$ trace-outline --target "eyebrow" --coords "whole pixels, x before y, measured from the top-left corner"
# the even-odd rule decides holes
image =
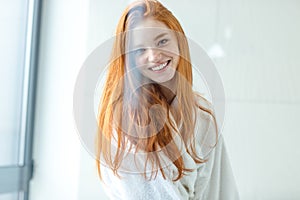
[[[169,33],[163,33],[161,34],[160,34],[154,38],[154,40],[158,40],[159,38],[163,37]]]

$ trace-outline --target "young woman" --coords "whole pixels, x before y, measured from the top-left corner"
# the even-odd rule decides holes
[[[218,133],[212,105],[201,96],[192,90],[192,69],[188,43],[180,24],[170,11],[157,1],[153,0],[141,0],[133,3],[126,8],[117,26],[116,37],[109,66],[107,77],[99,107],[97,149],[98,159],[97,164],[99,174],[111,199],[153,199],[157,200],[178,199],[185,199],[234,200],[239,198],[222,138]]]

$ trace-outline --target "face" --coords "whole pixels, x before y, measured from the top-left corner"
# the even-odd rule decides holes
[[[179,52],[177,39],[175,33],[171,30],[163,23],[159,21],[149,18],[144,19],[130,32],[128,39],[129,41],[128,45],[130,53],[130,58],[134,63],[135,66],[143,76],[157,83],[166,83],[170,81],[174,78],[176,70],[178,65],[179,59]]]

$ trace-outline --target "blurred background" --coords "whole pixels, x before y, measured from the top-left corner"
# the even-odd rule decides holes
[[[32,0],[18,0],[8,1],[0,0],[0,9],[0,92],[0,200],[54,200],[107,199],[97,174],[95,161],[82,145],[73,120],[73,92],[77,75],[84,61],[93,50],[113,36],[117,22],[123,10],[131,1],[73,0],[46,0],[42,1]],[[181,23],[188,37],[195,41],[205,49],[215,62],[224,84],[226,96],[226,117],[222,133],[225,139],[230,159],[240,194],[242,200],[293,200],[300,199],[300,171],[300,133],[298,125],[300,121],[300,81],[298,77],[300,73],[300,0],[214,0],[210,1],[198,0],[170,1],[163,0],[162,3],[174,13]]]

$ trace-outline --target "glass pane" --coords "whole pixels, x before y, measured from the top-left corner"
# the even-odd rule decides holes
[[[5,194],[0,194],[0,200],[18,200],[19,198],[18,197],[18,193],[3,193]]]
[[[0,25],[1,29],[0,36],[0,53],[1,57],[0,62],[0,166],[16,164],[18,161],[18,155],[20,120],[22,96],[22,86],[25,51],[26,33],[26,26],[27,6],[28,2],[23,0],[7,1],[2,0],[0,3]],[[0,198],[2,200],[1,195]]]

